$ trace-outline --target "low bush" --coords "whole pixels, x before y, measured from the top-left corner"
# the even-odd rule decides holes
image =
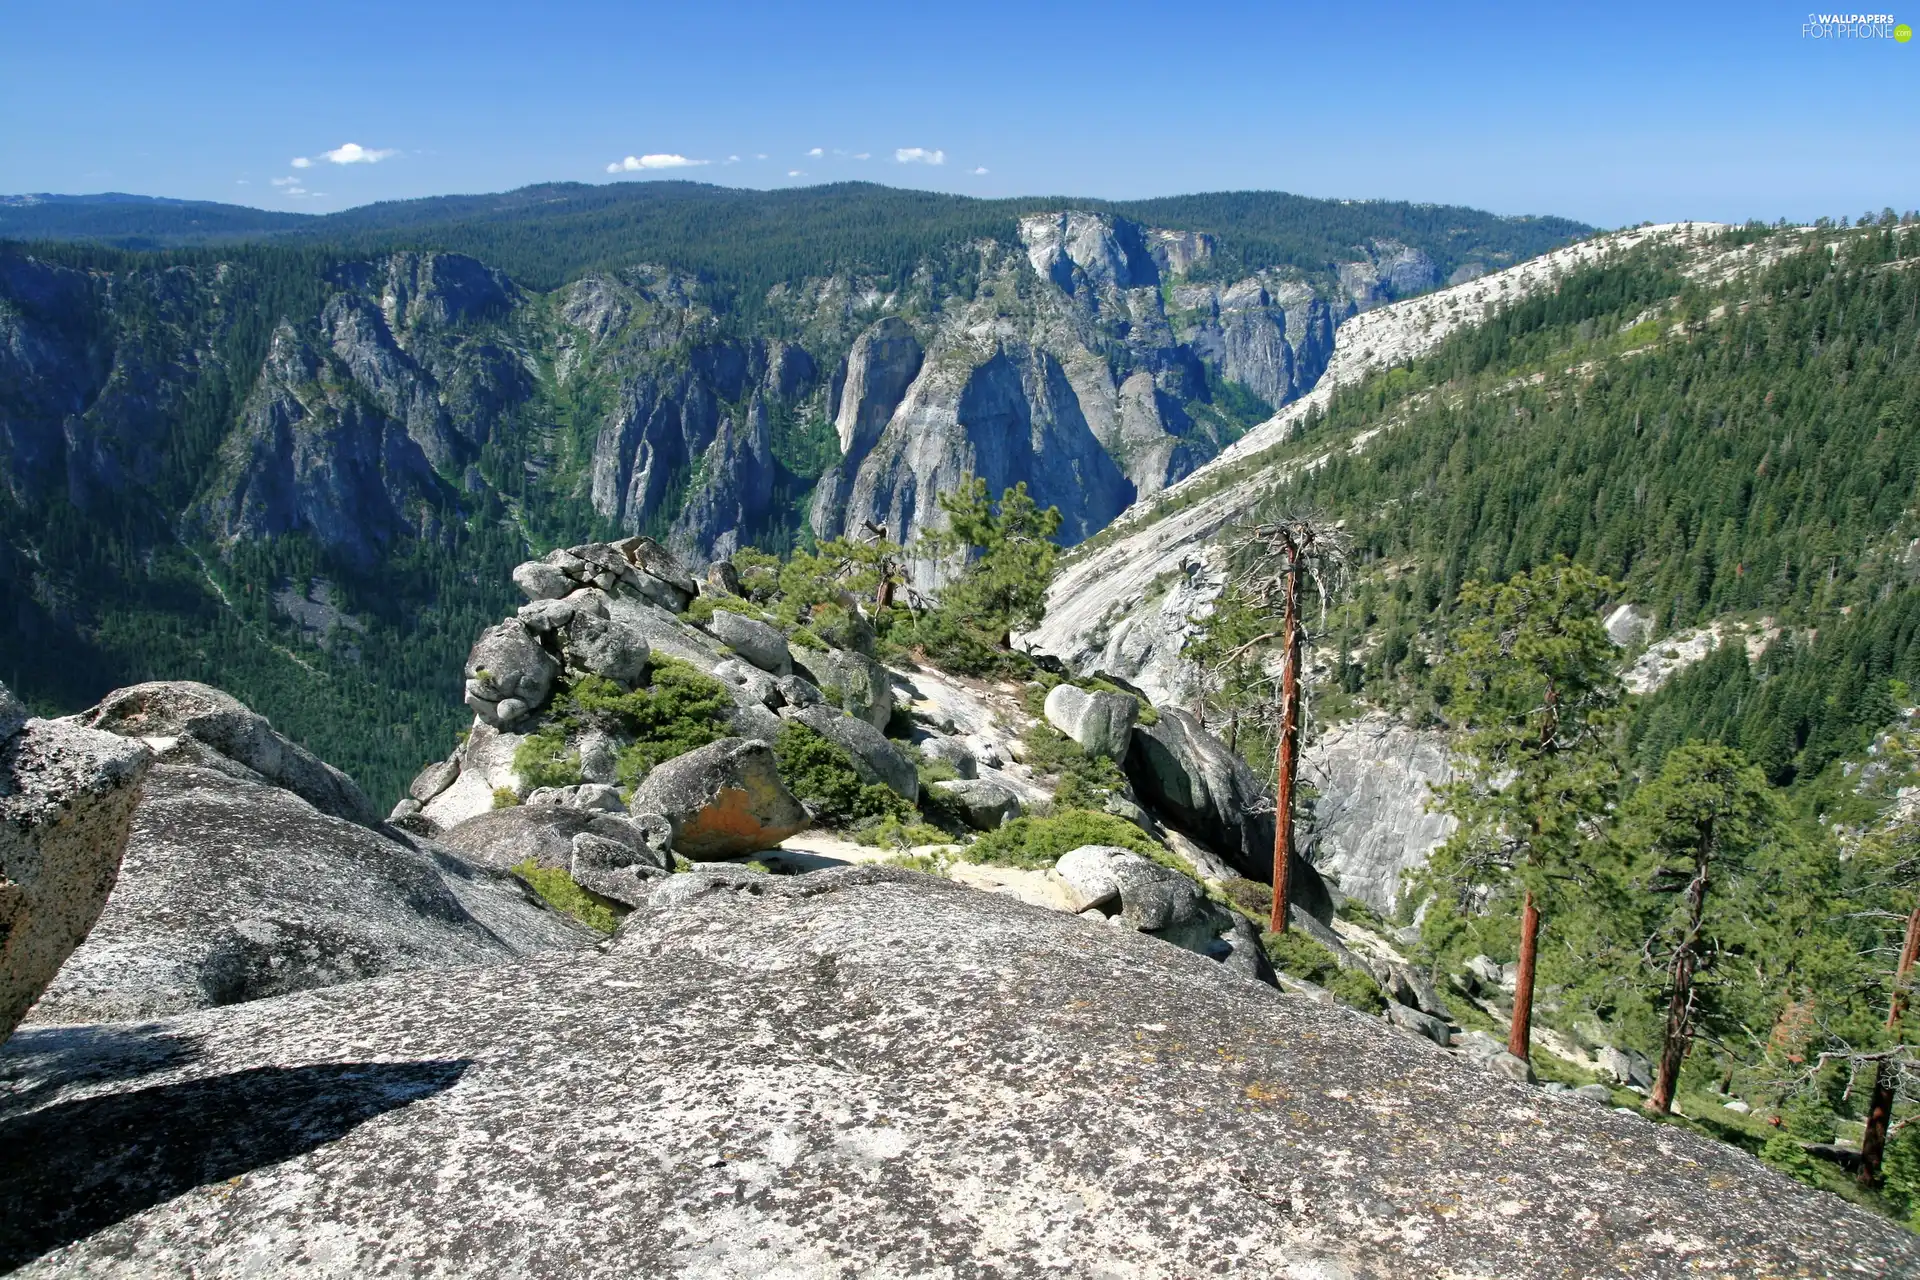
[[[1156,861],[1164,861],[1169,855],[1136,826],[1114,815],[1085,809],[1063,809],[1045,817],[1029,816],[1017,818],[993,832],[986,833],[964,849],[963,856],[969,861],[1038,869],[1052,866],[1061,855],[1084,845],[1116,846],[1137,852]]]
[[[923,822],[902,822],[895,818],[888,818],[878,823],[865,827],[853,836],[857,843],[871,847],[896,849],[903,852],[915,846],[954,844],[954,840],[948,832]]]
[[[632,788],[657,764],[725,737],[735,703],[723,684],[676,658],[655,656],[647,685],[629,691],[602,677],[586,674],[556,696],[543,725],[515,749],[515,771],[532,786],[578,784],[581,780],[578,756],[565,748],[569,738],[593,727],[630,742],[616,756],[619,784]]]
[[[522,803],[519,795],[511,788],[502,787],[494,789],[492,797],[492,808],[498,810],[517,806]]]
[[[1060,808],[1099,809],[1110,796],[1124,793],[1127,786],[1126,778],[1117,764],[1105,756],[1088,754],[1072,739],[1040,720],[1023,737],[1027,764],[1037,772],[1058,777],[1053,797],[1055,805]]]
[[[528,885],[547,904],[602,934],[611,934],[628,908],[581,887],[564,869],[540,867],[532,858],[511,866],[511,871]]]
[[[1268,957],[1276,969],[1298,979],[1320,985],[1344,1003],[1368,1013],[1378,1013],[1386,1007],[1387,997],[1370,976],[1355,969],[1343,969],[1332,951],[1299,929],[1290,929],[1284,933],[1262,932],[1262,943]]]
[[[774,745],[777,767],[783,780],[796,797],[809,806],[821,823],[843,829],[890,819],[904,824],[914,822],[916,809],[886,785],[863,782],[849,753],[811,728],[794,720],[784,723]]]

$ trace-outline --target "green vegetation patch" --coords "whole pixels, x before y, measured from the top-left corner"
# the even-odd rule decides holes
[[[734,703],[724,685],[676,658],[655,656],[647,686],[628,691],[604,677],[585,675],[555,698],[543,725],[515,749],[514,768],[531,786],[571,786],[581,781],[578,756],[567,749],[568,738],[595,727],[630,742],[616,757],[619,784],[632,788],[657,764],[727,736]]]
[[[962,854],[968,861],[1037,869],[1050,868],[1062,855],[1084,845],[1119,846],[1165,864],[1168,852],[1130,822],[1113,815],[1085,809],[1066,808],[1047,816],[1028,816],[1017,818],[965,847]]]
[[[890,820],[907,825],[918,818],[914,807],[886,785],[863,782],[855,767],[852,755],[805,724],[788,720],[782,727],[773,747],[780,775],[794,795],[807,804],[822,824],[843,829]]]
[[[1332,951],[1300,930],[1291,929],[1284,933],[1263,932],[1262,946],[1275,969],[1297,978],[1321,986],[1344,1003],[1368,1013],[1379,1013],[1386,1008],[1387,998],[1371,977],[1357,970],[1342,968]]]
[[[531,888],[548,905],[602,934],[611,934],[628,910],[624,906],[582,887],[563,869],[542,867],[530,858],[511,867],[511,871]]]

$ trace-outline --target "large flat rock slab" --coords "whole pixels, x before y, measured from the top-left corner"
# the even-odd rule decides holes
[[[1300,1280],[1454,1277],[1903,1275],[1920,1266],[1920,1237],[1773,1173],[1737,1150],[1498,1078],[1373,1018],[1282,994],[1161,941],[891,868],[859,867],[795,877],[690,872],[666,878],[604,953],[551,954],[492,969],[419,971],[127,1027],[24,1029],[0,1054],[0,1263],[28,1275],[605,1276],[1282,1276]]]

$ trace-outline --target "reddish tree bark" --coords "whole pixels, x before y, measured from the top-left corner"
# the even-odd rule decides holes
[[[1276,934],[1287,930],[1288,893],[1293,844],[1293,796],[1297,771],[1300,643],[1299,613],[1300,570],[1298,549],[1288,544],[1283,626],[1282,719],[1276,759],[1276,818],[1270,928]]]
[[[1520,948],[1513,1010],[1507,1051],[1515,1057],[1530,1061],[1530,1023],[1540,918],[1532,893],[1529,889],[1525,895],[1522,910]]]
[[[1861,1168],[1857,1179],[1860,1186],[1871,1188],[1879,1184],[1886,1140],[1890,1124],[1898,1065],[1883,1059],[1876,1064],[1874,1084],[1861,1143]],[[1916,903],[1908,919],[1902,949],[1895,972],[1895,983],[1886,1024],[1889,1030],[1896,1029],[1903,1018],[1907,1003],[1906,983],[1920,953],[1920,903]]]

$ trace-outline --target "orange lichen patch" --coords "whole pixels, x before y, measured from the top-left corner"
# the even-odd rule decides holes
[[[676,844],[693,852],[714,853],[748,852],[772,846],[798,829],[783,826],[767,827],[756,814],[753,799],[748,791],[739,787],[723,787],[713,799],[687,822],[676,837]]]

